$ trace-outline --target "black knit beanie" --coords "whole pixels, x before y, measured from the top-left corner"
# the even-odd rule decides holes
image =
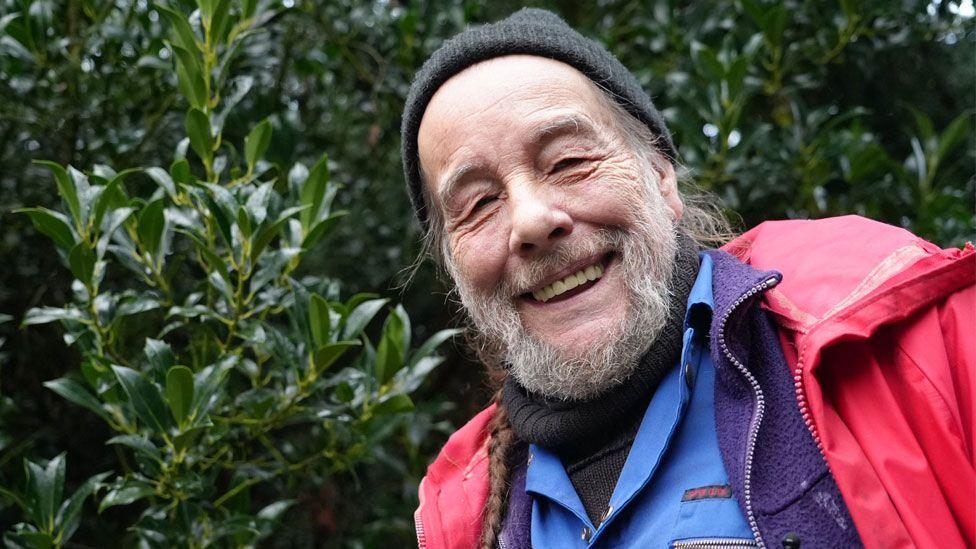
[[[431,98],[446,81],[466,68],[484,60],[514,54],[527,54],[550,58],[567,64],[581,72],[614,97],[629,113],[648,126],[659,139],[658,146],[673,162],[677,154],[663,118],[632,73],[625,68],[616,57],[599,44],[585,37],[570,27],[556,14],[536,8],[523,8],[501,21],[491,24],[470,27],[445,42],[430,57],[416,74],[407,97],[401,127],[403,165],[411,201],[423,231],[429,230],[429,220],[422,193],[417,137],[422,117]]]

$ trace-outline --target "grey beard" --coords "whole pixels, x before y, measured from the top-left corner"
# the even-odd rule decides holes
[[[510,367],[510,373],[526,390],[552,400],[584,400],[594,397],[623,382],[634,372],[640,359],[660,333],[668,317],[671,298],[668,286],[674,267],[674,259],[677,249],[677,236],[671,212],[653,186],[647,186],[647,197],[643,204],[637,204],[633,216],[637,221],[633,230],[608,229],[597,232],[594,238],[557,247],[522,270],[507,277],[491,295],[478,295],[469,288],[450,259],[447,264],[463,304],[486,346],[499,352],[501,361]],[[620,257],[621,276],[627,287],[627,306],[625,314],[618,326],[606,332],[583,352],[568,353],[526,332],[512,299],[542,277],[574,261],[607,249],[614,250]]]

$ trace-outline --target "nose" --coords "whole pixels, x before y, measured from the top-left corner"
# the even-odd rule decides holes
[[[520,191],[511,193],[509,200],[512,218],[512,227],[509,244],[510,252],[522,257],[530,257],[544,254],[562,239],[569,235],[573,229],[573,219],[553,198],[548,192],[524,186]]]

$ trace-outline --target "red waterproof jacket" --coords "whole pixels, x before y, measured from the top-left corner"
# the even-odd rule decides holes
[[[976,384],[976,257],[973,248],[943,250],[903,230],[855,216],[810,221],[765,222],[722,248],[757,269],[781,271],[783,282],[765,294],[762,305],[778,324],[783,350],[794,374],[799,404],[835,478],[860,535],[866,547],[972,547],[976,542],[976,452],[974,448],[974,391]],[[477,546],[487,492],[487,425],[495,408],[489,407],[452,435],[420,484],[420,505],[414,515],[421,548],[468,548]]]

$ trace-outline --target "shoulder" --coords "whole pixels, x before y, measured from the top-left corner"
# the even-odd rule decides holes
[[[473,546],[478,538],[482,519],[482,510],[487,499],[488,485],[488,427],[496,409],[496,405],[491,405],[473,418],[451,436],[428,470],[419,488],[420,505],[415,514],[418,534],[423,540],[422,545],[429,548]]]
[[[480,412],[454,433],[450,437],[434,461],[428,469],[429,482],[437,483],[468,469],[476,462],[487,457],[488,426],[496,408],[494,404]]]
[[[820,263],[827,259],[839,270],[863,269],[876,263],[894,251],[908,246],[923,252],[937,252],[938,247],[904,229],[855,215],[813,220],[784,220],[763,222],[722,247],[726,251],[755,267],[762,268],[771,263],[827,266]]]
[[[784,277],[771,298],[787,298],[788,307],[813,319],[822,319],[870,292],[894,277],[905,272],[922,260],[932,256],[946,255],[939,247],[903,229],[854,215],[817,220],[766,221],[721,248],[757,269],[779,271]]]

